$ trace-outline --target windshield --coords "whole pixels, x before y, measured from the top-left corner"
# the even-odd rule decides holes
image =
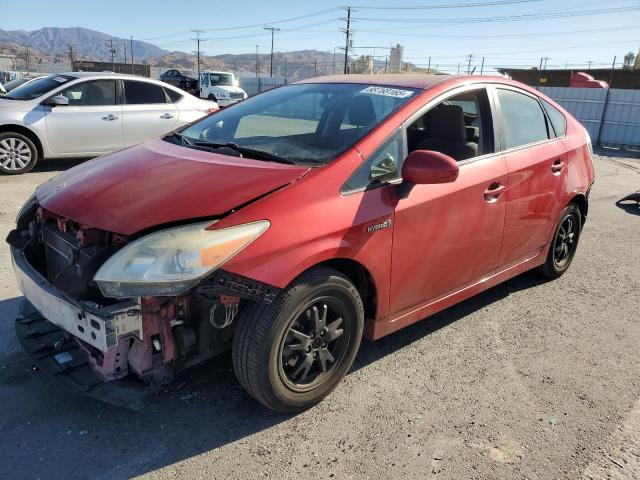
[[[11,81],[3,85],[3,86],[7,92],[8,92],[27,82],[30,78],[23,77]]]
[[[251,98],[207,117],[182,131],[185,146],[196,143],[201,146],[208,144],[218,146],[225,155],[228,150],[220,147],[231,143],[234,147],[248,147],[255,151],[265,152],[284,158],[293,163],[326,164],[348,149],[412,97],[418,90],[353,84],[297,84],[274,89]],[[167,141],[177,142],[173,137],[167,137]],[[248,153],[249,158],[257,158]]]
[[[68,75],[53,75],[41,78],[40,78],[20,86],[11,91],[2,97],[17,100],[30,100],[39,97],[76,78]]]
[[[209,76],[211,86],[234,86],[234,79],[232,74],[226,74],[222,73],[218,74],[211,73]]]

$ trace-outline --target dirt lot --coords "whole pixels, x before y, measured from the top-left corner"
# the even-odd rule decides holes
[[[618,208],[614,200],[640,188],[640,160],[599,157],[596,161],[597,181],[592,193],[589,216],[574,263],[567,274],[555,282],[543,282],[534,275],[526,274],[379,342],[365,342],[352,372],[332,396],[316,408],[294,417],[270,413],[249,399],[234,380],[229,358],[199,369],[171,390],[151,399],[143,412],[125,411],[68,393],[33,369],[14,336],[13,320],[20,299],[4,242],[0,250],[0,479],[13,478],[206,478],[210,479],[297,478],[374,479],[407,478],[523,478],[534,479],[587,478],[640,478],[640,210]],[[0,178],[0,231],[3,237],[12,226],[16,212],[37,185],[73,163],[52,162],[25,176]]]

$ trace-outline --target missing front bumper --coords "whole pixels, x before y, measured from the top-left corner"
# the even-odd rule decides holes
[[[20,343],[35,365],[70,391],[83,394],[113,405],[136,409],[142,408],[144,398],[160,389],[159,385],[150,386],[135,380],[117,380],[106,382],[100,378],[92,368],[87,354],[67,332],[45,319],[29,301],[25,300],[15,323],[16,333]]]
[[[142,319],[139,303],[128,301],[105,307],[93,307],[76,302],[52,286],[50,282],[46,279],[30,265],[22,251],[12,247],[11,251],[17,283],[21,291],[37,311],[46,313],[46,317],[50,322],[103,352],[117,346],[118,338],[127,335],[135,335],[140,339],[142,331]]]

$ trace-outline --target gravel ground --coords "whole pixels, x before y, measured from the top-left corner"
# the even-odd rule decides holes
[[[614,200],[640,188],[640,161],[602,156],[596,159],[597,180],[592,193],[589,216],[573,266],[561,279],[547,283],[528,273],[418,324],[376,342],[364,342],[355,366],[338,389],[318,407],[292,417],[268,412],[247,397],[233,378],[229,356],[190,373],[184,382],[150,400],[146,410],[135,412],[112,407],[66,392],[32,368],[15,339],[13,321],[20,297],[14,280],[6,244],[0,245],[0,416],[0,478],[64,479],[165,478],[250,479],[257,478],[418,479],[525,478],[529,479],[594,478],[640,478],[640,210],[618,208]],[[73,163],[51,162],[24,176],[0,178],[0,232],[4,235],[12,226],[16,212],[35,186]]]

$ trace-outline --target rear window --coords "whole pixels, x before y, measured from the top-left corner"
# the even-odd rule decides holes
[[[542,99],[541,99],[544,107],[550,120],[556,135],[556,137],[560,138],[565,136],[566,132],[566,119],[564,115],[556,108],[549,103]]]
[[[125,100],[127,104],[157,104],[166,103],[166,98],[164,90],[161,86],[155,84],[144,82],[124,80]]]

